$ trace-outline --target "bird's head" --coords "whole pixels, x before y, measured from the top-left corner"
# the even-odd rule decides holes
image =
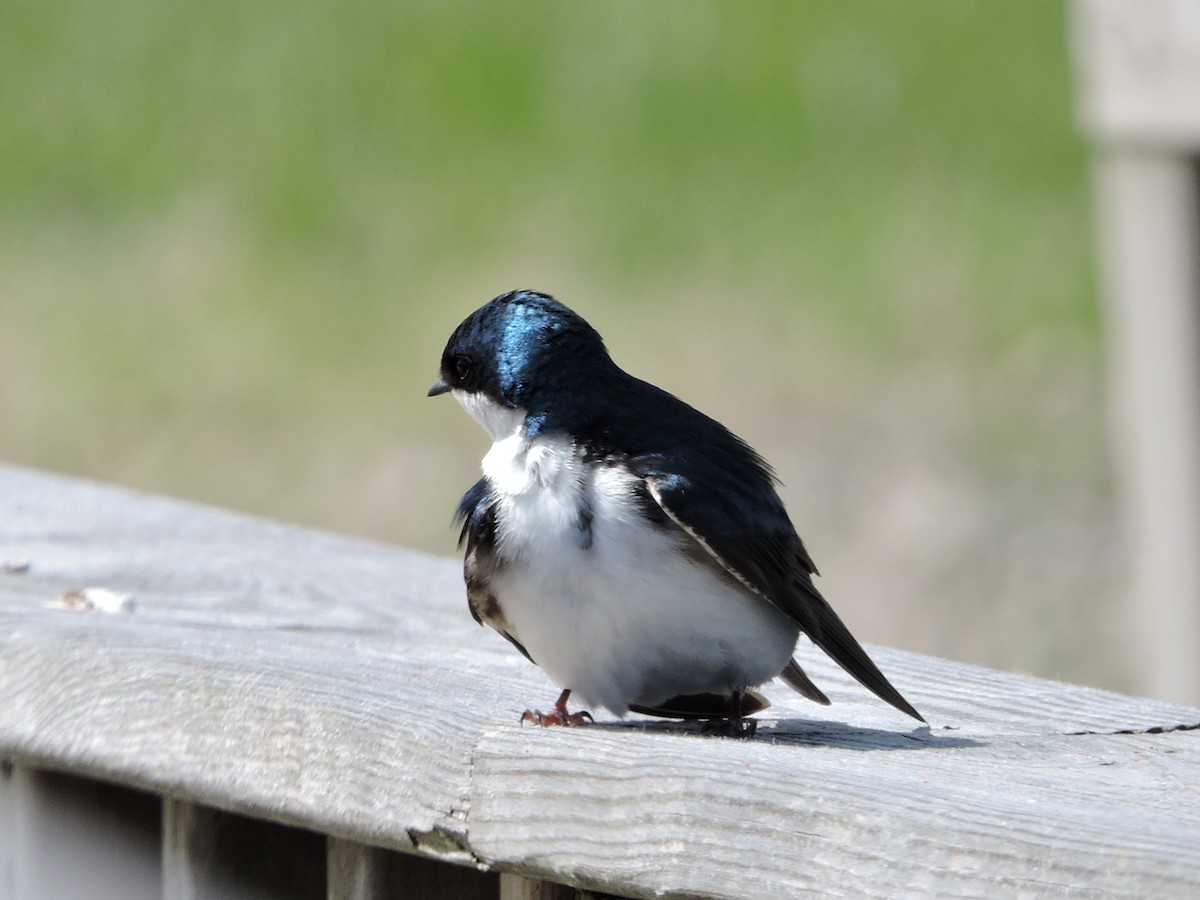
[[[599,335],[583,318],[547,294],[523,290],[501,294],[467,317],[453,332],[441,357],[440,378],[428,391],[430,397],[450,392],[496,441],[511,434],[530,418],[536,427],[565,412],[562,407],[587,401],[589,379],[615,368]]]

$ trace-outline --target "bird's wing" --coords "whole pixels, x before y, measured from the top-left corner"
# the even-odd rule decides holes
[[[458,543],[461,549],[465,543],[464,574],[469,608],[475,620],[481,625],[485,622],[513,644],[531,662],[536,663],[521,642],[515,637],[491,588],[491,581],[497,567],[496,548],[496,520],[491,486],[486,478],[482,478],[464,495],[456,511],[456,517],[462,524]]]
[[[768,600],[797,622],[810,639],[874,694],[919,721],[925,720],[887,680],[814,585],[811,577],[817,571],[766,475],[758,482],[727,476],[715,469],[705,469],[705,483],[676,471],[664,471],[660,460],[648,458],[634,462],[633,468],[643,479],[647,491],[662,512],[707,552],[720,566],[748,589]]]

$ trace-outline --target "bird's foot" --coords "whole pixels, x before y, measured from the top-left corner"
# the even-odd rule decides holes
[[[742,714],[743,691],[734,691],[729,699],[729,713],[724,719],[710,719],[706,721],[702,731],[707,734],[741,738],[750,738],[755,735],[757,727],[757,720],[746,717]]]
[[[705,722],[702,728],[704,734],[728,737],[745,738],[750,738],[755,735],[757,728],[757,720],[748,718],[732,717],[721,719],[710,719]]]
[[[521,723],[530,722],[543,727],[558,726],[579,726],[594,720],[591,714],[586,711],[571,713],[567,710],[566,704],[571,692],[568,688],[562,692],[556,702],[551,712],[545,714],[539,710],[525,710],[521,717]]]

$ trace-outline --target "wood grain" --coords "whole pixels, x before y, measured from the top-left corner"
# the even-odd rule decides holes
[[[931,721],[922,729],[870,696],[811,648],[800,649],[806,667],[835,703],[817,708],[774,683],[757,738],[747,741],[702,737],[686,726],[634,719],[572,730],[520,727],[519,711],[552,701],[556,689],[496,635],[475,625],[467,611],[457,562],[31,471],[0,467],[0,560],[29,560],[28,571],[0,575],[0,755],[41,768],[57,768],[367,844],[630,896],[770,896],[809,890],[870,896],[1020,894],[1187,895],[1200,883],[1200,730],[1200,710],[1018,676],[881,648],[871,650],[883,670]],[[131,614],[53,608],[62,592],[93,585],[134,595]]]

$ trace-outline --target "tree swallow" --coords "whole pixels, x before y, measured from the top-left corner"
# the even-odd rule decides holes
[[[753,733],[754,722],[743,717],[768,705],[752,688],[778,676],[804,696],[822,705],[830,702],[792,657],[801,631],[874,694],[919,721],[925,721],[883,675],[814,585],[815,567],[778,496],[772,469],[748,444],[683,401],[617,367],[599,335],[584,319],[549,295],[522,289],[498,296],[465,319],[449,337],[430,396],[451,393],[494,441],[482,462],[483,477],[465,494],[457,510],[469,608],[477,622],[492,626],[564,690],[550,713],[526,711],[522,719],[544,724],[579,724],[592,717],[566,709],[570,693],[621,716],[630,711],[665,717],[711,719],[735,734]]]

